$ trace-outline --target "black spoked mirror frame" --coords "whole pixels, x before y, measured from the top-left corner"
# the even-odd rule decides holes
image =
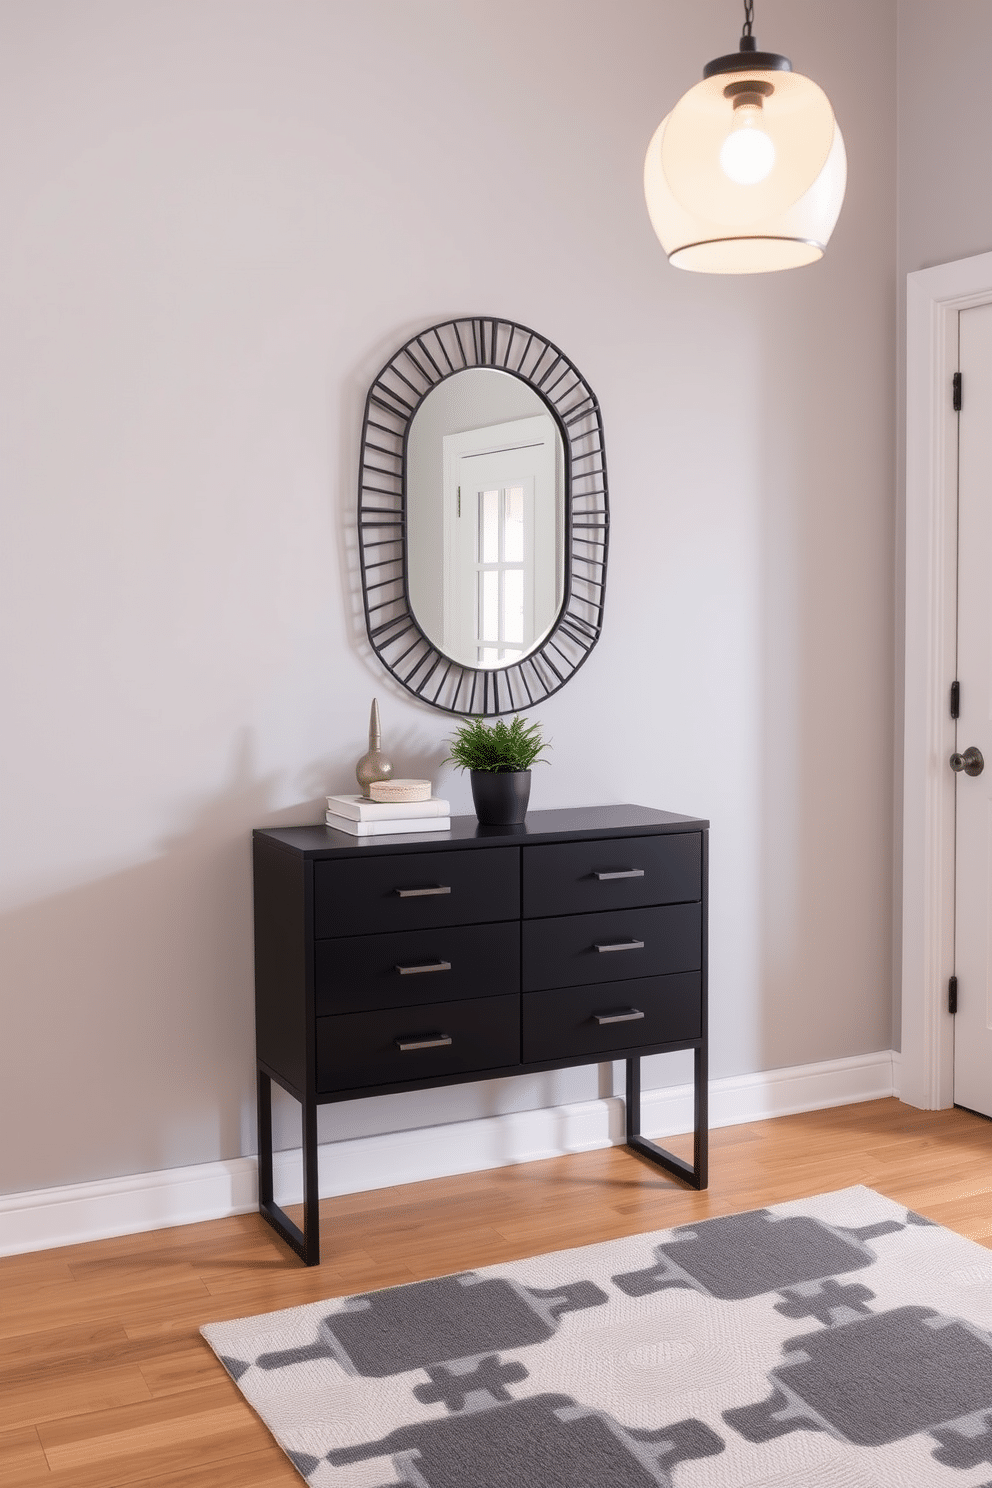
[[[365,616],[370,643],[381,662],[406,690],[432,706],[460,715],[491,716],[528,709],[560,690],[584,662],[601,635],[608,551],[608,495],[605,449],[599,404],[587,382],[558,346],[527,327],[496,317],[463,317],[434,325],[412,337],[379,372],[368,393],[363,424],[359,488],[359,540]],[[449,658],[427,637],[414,615],[409,598],[407,527],[407,453],[410,424],[424,398],[444,380],[470,368],[495,368],[518,378],[536,391],[554,417],[563,439],[565,476],[565,552],[562,604],[551,630],[530,654],[501,668],[473,668]]]

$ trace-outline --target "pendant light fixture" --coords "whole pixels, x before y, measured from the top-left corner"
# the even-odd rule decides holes
[[[785,56],[759,51],[753,35],[754,0],[744,0],[745,19],[738,52],[716,58],[704,67],[703,80],[684,95],[658,127],[648,147],[644,172],[645,195],[652,225],[673,266],[696,271],[715,273],[757,273],[802,266],[821,258],[843,204],[846,181],[846,156],[842,136],[825,93],[811,80],[795,72]]]

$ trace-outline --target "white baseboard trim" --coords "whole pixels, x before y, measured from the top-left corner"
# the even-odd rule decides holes
[[[710,1128],[721,1127],[889,1097],[899,1094],[895,1077],[897,1056],[892,1050],[876,1053],[722,1079],[710,1082]],[[642,1093],[642,1125],[647,1135],[661,1137],[687,1131],[692,1128],[692,1087],[688,1085]]]
[[[615,1096],[604,1099],[327,1144],[319,1150],[321,1195],[328,1196],[364,1191],[607,1147],[623,1142],[623,1102]],[[254,1156],[48,1189],[0,1196],[0,1255],[10,1255],[252,1212],[257,1204],[257,1162]],[[710,1083],[710,1126],[720,1127],[897,1095],[899,1054],[884,1052],[716,1080]],[[665,1137],[692,1129],[692,1089],[689,1085],[642,1092],[642,1128],[647,1136]],[[299,1152],[277,1153],[274,1178],[279,1203],[299,1202],[302,1196]]]
[[[8,1255],[175,1226],[252,1211],[257,1205],[257,1158],[247,1157],[0,1196],[0,1256]]]

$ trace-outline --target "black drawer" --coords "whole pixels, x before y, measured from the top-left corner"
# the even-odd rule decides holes
[[[687,904],[527,921],[522,926],[522,987],[525,992],[700,970],[701,964],[701,904]]]
[[[516,919],[520,915],[519,848],[511,847],[472,851],[442,851],[314,863],[314,921],[316,938],[374,933]]]
[[[527,846],[523,850],[523,913],[525,918],[551,916],[700,900],[702,887],[701,833],[695,832],[655,836],[639,836],[572,843]]]
[[[518,1065],[520,1058],[520,999],[517,994],[487,998],[425,1004],[404,1008],[321,1017],[316,1022],[316,1061],[318,1093]],[[442,1037],[451,1040],[442,1046],[400,1049],[399,1043],[428,1044]]]
[[[482,998],[520,991],[520,922],[447,927],[374,936],[349,937],[317,941],[315,948],[316,1014],[327,1015],[376,1008],[392,1008],[422,1003],[427,996],[436,1002],[470,998]]]
[[[609,987],[585,986],[529,993],[522,998],[522,1045],[524,1061],[543,1061],[588,1054],[593,1055],[643,1046],[688,1041],[701,1037],[701,974],[697,972],[614,982]]]

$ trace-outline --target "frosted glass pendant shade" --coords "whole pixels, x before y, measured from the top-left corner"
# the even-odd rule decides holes
[[[738,70],[721,70],[690,89],[662,122],[648,146],[644,172],[645,197],[654,229],[673,265],[702,272],[727,273],[765,272],[805,265],[821,257],[838,218],[846,188],[846,156],[842,136],[825,93],[813,81],[784,67],[774,70],[746,66],[746,53]]]

